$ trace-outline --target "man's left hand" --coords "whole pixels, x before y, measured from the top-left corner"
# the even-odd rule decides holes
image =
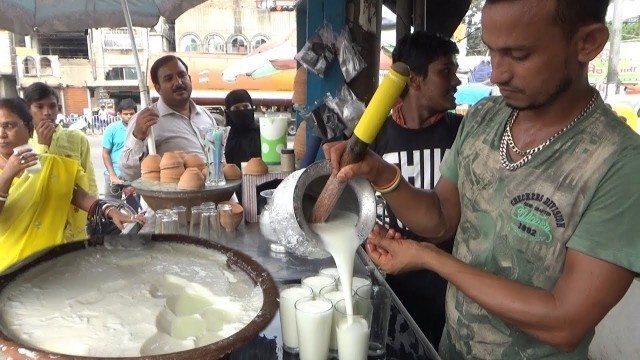
[[[377,225],[369,235],[366,244],[366,250],[372,261],[387,273],[396,274],[426,268],[425,261],[428,257],[432,256],[434,251],[439,249],[432,244],[428,243],[420,243],[416,241],[402,238],[400,234]]]

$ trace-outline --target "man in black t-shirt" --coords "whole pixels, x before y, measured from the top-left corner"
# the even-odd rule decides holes
[[[382,128],[371,148],[388,162],[395,164],[399,167],[403,176],[411,184],[417,187],[427,189],[433,188],[440,176],[439,169],[440,162],[453,143],[462,119],[461,115],[453,114],[448,111],[456,107],[454,95],[457,88],[461,83],[456,74],[458,66],[456,59],[458,51],[456,44],[450,40],[421,31],[417,31],[403,37],[398,43],[393,52],[392,59],[394,63],[400,61],[408,65],[411,70],[410,78],[400,100],[393,108],[391,114]],[[431,343],[437,350],[445,321],[444,304],[447,282],[434,272],[423,270],[387,276],[387,281]],[[420,238],[404,227],[387,206],[385,220],[389,227],[402,231],[406,238],[418,239]],[[453,238],[438,245],[451,253]]]

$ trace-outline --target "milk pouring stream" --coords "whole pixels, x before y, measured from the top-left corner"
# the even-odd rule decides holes
[[[334,211],[325,223],[319,223],[311,224],[311,229],[318,234],[322,241],[325,248],[333,257],[337,267],[339,274],[346,305],[346,311],[348,315],[353,315],[352,279],[355,255],[360,243],[360,241],[356,233],[357,215],[343,211]]]

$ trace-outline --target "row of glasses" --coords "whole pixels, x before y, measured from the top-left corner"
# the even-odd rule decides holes
[[[190,221],[187,221],[186,207],[182,206],[176,206],[170,209],[161,209],[156,211],[155,233],[160,234],[177,234],[188,235],[202,238],[208,240],[217,240],[219,237],[220,225],[217,207],[214,202],[205,202],[200,205],[191,207]],[[224,204],[218,205],[223,206]]]
[[[154,232],[157,234],[188,234],[188,231],[186,215],[186,208],[183,206],[177,206],[170,209],[161,209],[156,211],[155,214],[156,219]]]
[[[213,202],[205,202],[200,205],[192,207],[191,212],[191,221],[189,235],[203,239],[213,241],[219,240],[220,234],[220,224],[218,207],[222,204],[217,205]]]
[[[300,359],[323,359],[330,354],[341,359],[364,359],[368,357],[383,358],[385,354],[385,348],[390,310],[390,293],[382,287],[374,286],[368,276],[359,274],[353,277],[351,293],[352,299],[352,314],[347,314],[347,304],[335,267],[323,267],[319,273],[303,277],[300,284],[295,284],[284,287],[280,293],[280,313],[283,347],[287,352],[300,354]],[[339,342],[342,335],[343,341]]]

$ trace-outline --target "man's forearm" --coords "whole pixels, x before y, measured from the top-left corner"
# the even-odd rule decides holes
[[[633,278],[629,272],[610,264],[583,254],[578,255],[592,262],[576,266],[569,265],[569,274],[563,274],[552,291],[530,286],[489,273],[464,263],[440,249],[436,249],[432,252],[426,252],[424,257],[425,267],[435,271],[488,312],[517,327],[524,332],[537,339],[565,351],[572,351],[581,340],[604,316],[623,295]],[[588,271],[583,271],[585,267],[593,269],[593,274]]]
[[[408,228],[413,232],[421,236],[432,239],[436,242],[450,238],[452,235],[447,232],[447,228],[437,195],[432,191],[415,188],[402,179],[400,184],[396,190],[384,196],[396,217]]]
[[[109,153],[103,152],[103,162],[110,176],[117,176],[117,175],[113,166],[111,157]]]

